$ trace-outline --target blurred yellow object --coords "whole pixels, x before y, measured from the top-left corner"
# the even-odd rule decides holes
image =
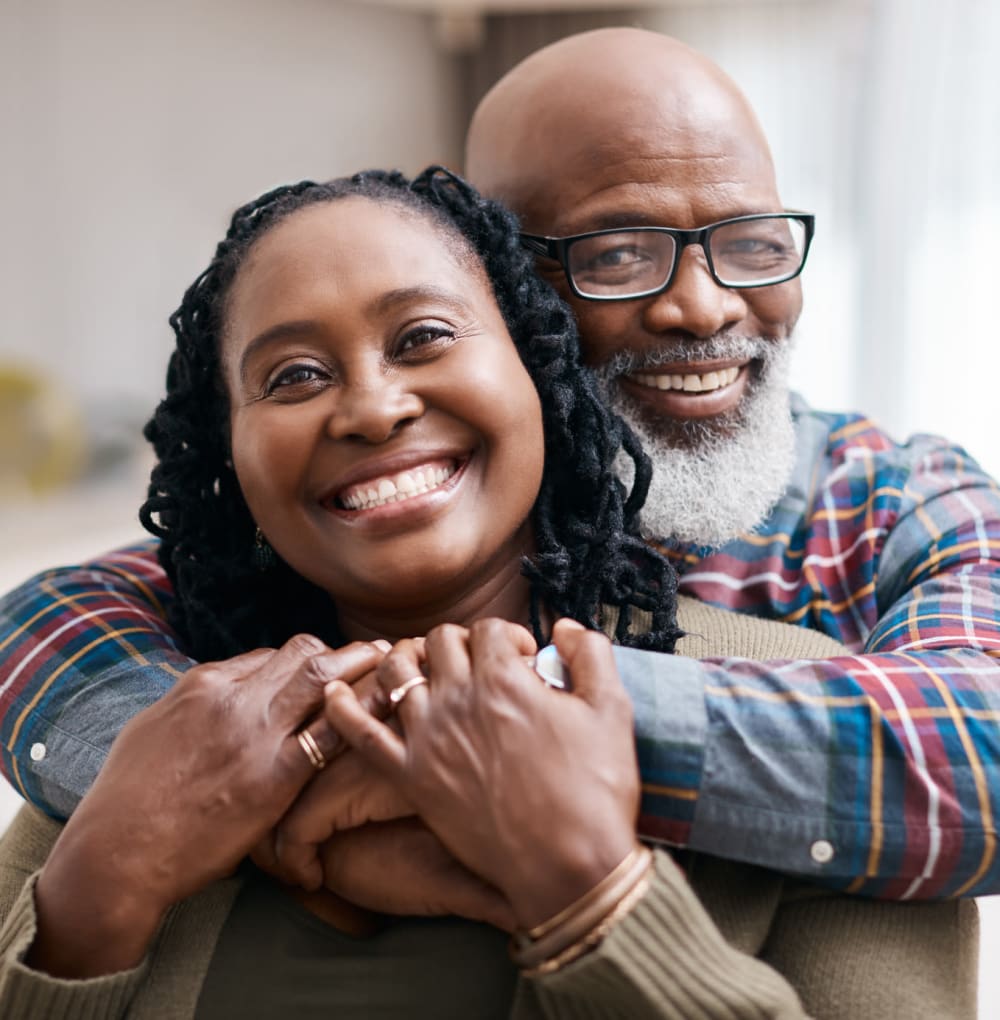
[[[71,395],[39,373],[26,367],[0,364],[0,501],[43,495],[73,480],[84,468],[86,461],[85,431],[78,405]]]

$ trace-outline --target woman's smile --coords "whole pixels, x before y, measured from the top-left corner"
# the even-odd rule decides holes
[[[419,452],[401,459],[413,460],[407,467],[389,467],[384,465],[365,476],[363,480],[337,487],[320,501],[324,508],[350,521],[382,520],[408,517],[422,510],[437,506],[455,490],[471,455],[434,457]]]

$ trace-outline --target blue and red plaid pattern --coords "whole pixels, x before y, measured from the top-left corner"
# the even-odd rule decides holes
[[[762,528],[716,552],[665,546],[681,575],[680,590],[717,606],[821,630],[856,653],[824,661],[763,663],[739,661],[705,669],[704,689],[710,724],[702,764],[665,779],[671,798],[645,797],[643,827],[714,853],[721,846],[773,868],[774,854],[745,847],[765,816],[773,833],[792,837],[822,799],[826,826],[819,829],[837,849],[839,865],[824,872],[851,890],[895,899],[1000,893],[997,835],[1000,783],[1000,490],[964,452],[935,437],[917,436],[903,447],[894,443],[866,417],[814,413],[797,401],[798,462],[791,486]],[[800,782],[786,771],[801,768]],[[735,745],[728,757],[718,746]],[[807,871],[807,861],[789,870]]]
[[[717,606],[820,630],[844,644],[851,654],[820,661],[689,660],[618,649],[619,666],[636,704],[637,742],[644,787],[641,829],[673,844],[807,875],[868,895],[921,899],[1000,892],[996,823],[1000,794],[1000,490],[963,451],[931,436],[896,445],[866,417],[815,413],[798,401],[794,406],[798,443],[797,468],[785,495],[762,527],[717,551],[666,545],[681,576],[681,590]],[[151,542],[105,556],[92,564],[42,573],[0,602],[0,767],[23,795],[54,815],[68,815],[93,780],[115,735],[133,714],[156,699],[192,663],[177,650],[163,616],[171,595]]]

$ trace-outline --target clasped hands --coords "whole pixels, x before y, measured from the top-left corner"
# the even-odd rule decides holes
[[[309,727],[330,751],[330,764],[317,773],[273,831],[251,855],[259,866],[282,880],[312,890],[325,888],[360,906],[390,914],[458,914],[509,930],[541,921],[599,881],[633,846],[638,795],[630,706],[618,682],[608,641],[568,620],[558,622],[553,637],[575,680],[572,697],[544,686],[529,664],[536,645],[525,629],[494,619],[465,628],[449,624],[435,629],[425,640],[401,641],[364,675],[344,676],[326,685],[323,717]],[[391,715],[389,693],[420,674],[428,676],[428,684],[413,686]]]
[[[251,850],[260,867],[313,890],[322,886],[361,907],[393,914],[457,914],[508,929],[531,927],[573,902],[607,876],[635,845],[639,792],[630,703],[620,684],[608,639],[567,620],[557,621],[552,635],[574,681],[569,695],[546,686],[524,660],[536,647],[523,627],[486,619],[469,628],[441,625],[421,641],[358,642],[333,651],[308,634],[293,638],[277,650],[263,649],[191,669],[162,699],[130,720],[119,735],[97,780],[62,830],[34,889],[39,925],[29,956],[32,965],[63,977],[90,977],[137,965],[170,906],[232,873]],[[390,691],[419,674],[429,681],[413,687],[387,721]],[[317,773],[299,734],[305,728],[328,767]]]

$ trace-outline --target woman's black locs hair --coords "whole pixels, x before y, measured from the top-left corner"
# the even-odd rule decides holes
[[[144,430],[158,457],[140,517],[145,527],[160,539],[159,557],[176,591],[167,616],[190,655],[202,661],[227,657],[252,648],[278,646],[295,633],[309,631],[334,646],[343,643],[331,597],[279,560],[263,575],[254,563],[255,527],[231,465],[228,399],[221,377],[220,352],[229,290],[251,246],[272,227],[299,209],[352,196],[413,209],[482,263],[518,352],[540,395],[545,434],[545,468],[533,519],[537,552],[523,565],[532,587],[532,623],[536,639],[543,642],[541,605],[555,617],[567,615],[592,628],[600,627],[602,605],[621,607],[614,640],[627,645],[671,651],[680,632],[675,625],[676,579],[670,564],[639,537],[638,514],[649,486],[650,464],[630,429],[604,405],[590,371],[581,365],[576,327],[569,309],[535,273],[531,256],[521,248],[515,217],[445,169],[433,166],[411,181],[400,173],[373,170],[324,183],[306,181],[275,189],[238,209],[209,266],[188,289],[170,321],[177,341],[167,372],[167,393]],[[622,449],[635,465],[631,492],[617,479],[613,463]],[[652,612],[652,627],[640,635],[629,632],[632,606]]]

